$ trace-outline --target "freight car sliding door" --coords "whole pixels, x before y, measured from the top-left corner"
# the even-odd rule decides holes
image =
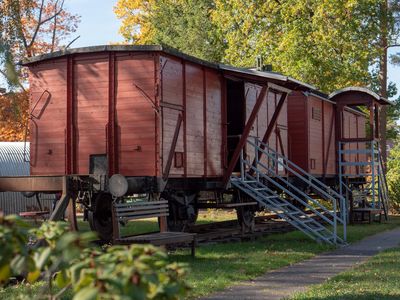
[[[30,123],[30,162],[31,164],[30,175],[65,174],[66,170],[65,160],[66,152],[66,142],[65,138],[66,128],[66,116],[67,104],[66,106],[67,80],[68,75],[66,58],[57,60],[50,60],[44,64],[40,64],[30,67],[29,79],[30,83],[30,95],[31,97],[30,110],[33,116]]]
[[[228,149],[228,161],[230,161],[232,157],[233,153],[237,146],[244,129],[246,117],[246,107],[244,87],[244,83],[241,81],[237,81],[227,80],[227,121],[228,125],[227,127]],[[240,167],[239,163],[237,163],[234,170],[236,172],[240,171]]]
[[[155,95],[155,59],[153,55],[145,53],[118,53],[116,56],[115,68],[117,84],[116,87],[116,117],[118,124],[119,172],[126,176],[158,176],[158,158],[156,158],[157,149],[156,132],[157,112],[154,106],[156,102]]]
[[[103,157],[101,169],[107,170],[106,149],[106,127],[108,120],[108,101],[109,73],[108,56],[100,54],[92,54],[89,56],[80,56],[75,58],[74,73],[75,102],[76,123],[75,136],[77,148],[76,153],[75,172],[81,174],[89,174],[90,160],[96,157]]]
[[[185,157],[183,135],[184,137],[184,123],[178,129],[178,118],[180,114],[183,118],[184,111],[183,92],[183,65],[181,61],[171,58],[161,57],[160,63],[161,65],[161,79],[162,91],[161,100],[162,114],[162,170],[165,174],[167,166],[168,159],[171,155],[173,159],[169,175],[173,177],[180,177],[184,175],[185,167]],[[172,146],[175,132],[178,132],[178,139],[174,150]]]

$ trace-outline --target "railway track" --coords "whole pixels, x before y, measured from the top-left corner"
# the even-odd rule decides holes
[[[253,240],[260,237],[268,234],[288,232],[294,230],[293,226],[284,221],[276,220],[271,220],[257,223],[252,231],[244,232],[240,226],[239,226],[235,220],[235,225],[226,224],[222,227],[216,228],[212,230],[208,231],[203,228],[198,229],[196,228],[191,228],[189,231],[197,234],[196,240],[200,244],[220,243],[227,242],[249,240]]]
[[[292,231],[297,229],[287,222],[281,219],[275,214],[264,216],[255,217],[255,225],[252,231],[244,231],[238,223],[237,220],[233,220],[209,223],[210,224],[202,224],[191,226],[188,231],[192,233],[196,233],[197,235],[196,239],[199,244],[208,244],[229,242],[254,240],[263,236],[274,233],[283,233]],[[313,218],[319,218],[315,214]]]

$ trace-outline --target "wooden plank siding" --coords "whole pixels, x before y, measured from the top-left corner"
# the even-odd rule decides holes
[[[108,120],[108,88],[109,84],[108,75],[108,55],[96,55],[91,57],[76,58],[74,64],[74,93],[75,129],[76,153],[76,173],[81,174],[89,174],[89,167],[90,155],[106,155],[106,127]]]
[[[309,145],[308,140],[308,119],[304,116],[307,116],[307,98],[300,92],[292,92],[288,98],[288,126],[290,146],[290,152],[288,158],[301,168],[308,171],[308,167],[309,153],[308,149]]]
[[[316,96],[303,94],[302,92],[294,92],[289,96],[288,103],[288,119],[289,129],[290,151],[289,159],[308,172],[318,177],[332,177],[336,175],[337,153],[336,129],[338,128],[335,117],[336,109],[336,105],[330,101],[322,99]],[[356,138],[365,137],[365,127],[366,117],[359,113],[347,108],[344,111],[342,121],[342,133],[344,138]],[[344,160],[354,162],[359,161],[362,157],[355,154],[345,154]],[[345,149],[355,149],[360,148],[363,143],[354,143],[345,145]],[[354,167],[349,167],[344,171],[348,174],[355,174],[359,172],[359,168]]]
[[[30,123],[31,146],[30,150],[31,175],[51,174],[58,175],[65,174],[66,170],[66,147],[65,143],[66,133],[66,112],[67,76],[67,59],[50,60],[45,64],[36,64],[30,67],[29,71],[30,91],[30,111],[46,90],[50,96],[43,98],[47,105],[43,105],[41,110],[42,112],[39,119],[33,118]]]
[[[155,63],[153,54],[141,54],[118,54],[116,57],[117,88],[116,86],[116,111],[118,127],[119,163],[119,172],[125,176],[158,176],[158,171],[156,157],[156,141],[155,124],[157,116],[157,112],[153,106],[156,102],[155,95]]]

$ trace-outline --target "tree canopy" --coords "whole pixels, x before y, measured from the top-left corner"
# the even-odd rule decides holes
[[[387,49],[399,43],[400,23],[400,4],[394,0],[283,0],[167,0],[155,1],[119,0],[115,8],[116,15],[122,20],[121,32],[127,42],[138,44],[166,44],[190,54],[212,61],[220,61],[242,67],[253,67],[257,56],[262,56],[264,63],[272,65],[274,71],[280,72],[312,84],[324,92],[329,92],[348,85],[367,86],[382,94],[386,94],[391,84],[386,82]],[[395,125],[394,120],[399,117],[400,111],[396,108],[392,108],[388,115],[390,124]],[[400,59],[396,54],[391,60],[398,63]]]
[[[4,95],[0,95],[0,140],[13,141],[23,140],[25,136],[25,129],[29,115],[28,111],[29,107],[29,95],[26,89],[26,82],[27,75],[23,68],[17,63],[27,57],[60,50],[69,37],[76,29],[79,22],[79,16],[72,14],[65,10],[64,5],[64,0],[2,0],[0,3],[0,78],[8,84],[9,92]]]
[[[127,42],[138,44],[163,44],[170,45],[182,51],[206,60],[213,61],[222,61],[225,44],[220,38],[216,25],[211,20],[211,11],[215,8],[215,4],[213,0],[205,0],[201,1],[193,0],[161,0],[157,1],[151,0],[144,1],[130,0],[119,0],[115,8],[115,13],[122,21],[120,32]]]
[[[127,41],[139,44],[148,43],[165,43],[193,55],[212,60],[218,60],[238,66],[247,67],[254,66],[256,57],[261,55],[265,64],[271,64],[274,70],[314,84],[320,89],[327,92],[349,85],[371,85],[375,74],[370,71],[378,69],[379,59],[382,51],[380,43],[382,13],[381,0],[335,0],[331,1],[313,0],[290,0],[286,1],[266,0],[205,0],[201,1],[185,0],[174,1],[170,0],[152,1],[119,0],[115,9],[117,16],[122,19],[121,32]],[[397,38],[398,30],[394,16],[395,6],[386,18],[390,42]]]

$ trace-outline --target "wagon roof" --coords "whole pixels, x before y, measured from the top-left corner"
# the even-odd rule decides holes
[[[392,103],[387,99],[381,96],[367,88],[363,87],[345,87],[347,88],[340,89],[336,91],[335,91],[329,95],[329,99],[331,99],[341,94],[351,92],[357,92],[364,93],[372,97],[376,100],[381,104],[386,105],[392,105]]]
[[[274,72],[252,70],[254,69],[239,68],[227,65],[210,62],[185,54],[173,48],[159,45],[102,45],[100,46],[93,46],[77,48],[71,48],[37,56],[27,59],[22,62],[23,65],[28,65],[73,54],[91,53],[112,51],[117,52],[122,52],[126,51],[135,52],[162,52],[202,65],[212,68],[243,75],[276,81],[284,84],[288,84],[291,88],[295,87],[307,90],[312,90],[317,91],[316,87],[287,76]]]

